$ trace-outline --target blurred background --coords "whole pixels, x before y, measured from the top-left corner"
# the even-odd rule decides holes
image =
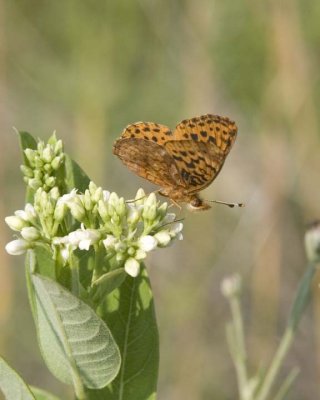
[[[11,127],[27,131],[45,141],[55,129],[65,144],[65,149],[84,169],[95,183],[131,199],[139,186],[150,192],[155,187],[130,173],[112,153],[112,144],[127,124],[142,120],[163,123],[173,128],[180,120],[207,113],[225,115],[238,122],[239,136],[219,177],[203,194],[205,198],[247,203],[245,209],[232,209],[217,205],[209,211],[195,214],[184,212],[185,220],[184,240],[165,250],[153,253],[147,261],[153,287],[161,342],[159,400],[237,399],[236,380],[225,339],[225,325],[230,317],[228,306],[220,291],[221,280],[236,271],[243,277],[243,307],[251,371],[267,365],[279,341],[296,288],[306,266],[303,242],[306,225],[320,216],[319,154],[320,56],[320,2],[315,0],[218,1],[214,0],[158,0],[76,1],[0,0],[0,114],[1,136],[0,179],[1,183],[0,220],[24,206],[24,188],[19,169],[21,161],[17,136]],[[22,257],[11,257],[4,252],[4,246],[13,236],[3,221],[0,225],[1,290],[0,313],[0,353],[20,372],[27,382],[51,390],[63,399],[70,398],[70,389],[56,381],[44,366],[37,345],[27,298]],[[285,375],[294,366],[300,366],[301,372],[288,398],[295,400],[313,400],[319,398],[320,356],[320,275],[315,278],[312,302],[303,319],[293,347],[283,369]]]

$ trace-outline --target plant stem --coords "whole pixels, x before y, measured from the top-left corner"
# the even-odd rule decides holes
[[[79,283],[79,271],[78,264],[73,254],[71,254],[69,258],[69,262],[71,273],[71,292],[77,297],[79,297],[80,290]]]
[[[235,296],[230,299],[230,304],[233,320],[234,337],[235,345],[235,351],[234,358],[235,366],[237,374],[240,397],[242,400],[244,395],[244,390],[247,384],[247,374],[245,361],[246,359],[246,352],[244,336],[243,322],[242,317],[240,305],[238,296]]]
[[[277,350],[260,388],[256,400],[265,400],[269,394],[276,377],[284,358],[286,355],[292,343],[299,323],[302,315],[310,299],[310,286],[317,267],[314,263],[310,263],[303,276],[300,282],[297,292],[289,317],[286,329]]]
[[[283,400],[289,391],[290,387],[291,389],[292,384],[296,378],[299,373],[299,369],[298,368],[294,368],[289,374],[284,381],[274,399],[275,400]]]
[[[282,362],[288,351],[293,341],[294,336],[294,332],[291,328],[287,328],[282,338],[275,355],[265,377],[256,400],[265,400],[270,393],[273,384],[276,376],[281,366]]]

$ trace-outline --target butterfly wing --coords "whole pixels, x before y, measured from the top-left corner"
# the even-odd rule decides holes
[[[151,123],[139,122],[126,127],[121,136],[115,143],[113,149],[113,153],[118,156],[121,160],[128,168],[139,176],[148,180],[153,183],[165,188],[171,188],[185,184],[179,173],[173,158],[166,150],[162,144],[168,136],[172,136],[172,133],[167,126]]]
[[[148,140],[161,145],[165,142],[172,137],[173,133],[168,127],[164,125],[151,122],[138,122],[128,125],[123,131],[120,138],[132,138]]]
[[[189,193],[200,191],[210,184],[217,175],[221,169],[224,161],[224,156],[219,153],[212,154],[205,143],[201,142],[196,142],[189,140],[183,140],[181,141],[173,141],[167,142],[165,146],[168,153],[172,155],[180,175],[184,181]]]
[[[195,193],[205,188],[213,181],[220,171],[229,152],[236,138],[237,132],[237,128],[234,122],[225,117],[208,114],[183,121],[177,125],[172,137],[173,140],[167,141],[164,145],[167,151],[175,161],[178,170],[190,193]]]

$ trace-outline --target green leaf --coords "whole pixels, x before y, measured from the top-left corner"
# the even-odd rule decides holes
[[[127,274],[123,268],[118,269],[114,270],[103,275],[93,282],[92,292],[92,296],[95,303],[99,304],[105,297],[107,295],[122,284],[127,276]]]
[[[20,147],[21,149],[24,162],[24,164],[29,165],[28,161],[24,153],[24,150],[28,148],[33,149],[33,150],[37,149],[37,142],[32,135],[27,132],[23,131],[18,131],[20,142]]]
[[[105,386],[113,380],[119,371],[121,360],[118,348],[107,325],[97,316],[91,308],[56,282],[38,275],[30,275],[35,292],[36,314],[36,321],[38,337],[42,354],[49,369],[57,378],[66,383],[73,384],[76,391],[79,386],[83,385],[89,388],[99,389]]]
[[[316,267],[314,264],[310,263],[307,268],[300,282],[293,304],[292,308],[290,312],[288,322],[288,326],[294,330],[296,329],[303,313],[310,300],[311,296],[311,284],[314,277],[316,271]]]
[[[86,174],[79,165],[66,154],[65,155],[65,179],[66,191],[69,192],[74,188],[78,189],[82,193],[87,189],[90,182],[90,178]]]
[[[123,284],[117,289],[112,292],[107,298],[107,312],[108,324],[119,346],[122,358],[122,363],[120,371],[117,377],[108,388],[104,390],[105,396],[108,400],[150,400],[156,398],[156,392],[158,372],[159,356],[159,342],[153,298],[151,288],[146,269],[143,265],[139,276],[135,278],[128,276]]]
[[[4,395],[6,400],[34,400],[35,398],[30,390],[28,386],[19,375],[19,374],[10,367],[3,358],[0,357],[0,388]]]
[[[33,149],[33,150],[37,149],[37,142],[32,135],[27,132],[23,131],[17,131],[19,136],[21,152],[22,152],[23,162],[25,165],[29,166],[29,163],[26,156],[25,155],[24,150],[28,148]],[[28,186],[26,189],[26,202],[33,203],[33,200],[35,191]]]
[[[36,400],[60,400],[59,398],[48,392],[39,388],[32,386],[30,386],[30,388],[35,397]]]

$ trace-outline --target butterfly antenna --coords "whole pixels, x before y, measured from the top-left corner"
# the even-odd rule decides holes
[[[181,219],[176,219],[170,222],[168,222],[158,227],[161,228],[162,228],[168,225],[170,225],[174,223],[184,221],[185,218],[179,218]]]
[[[133,203],[141,200],[147,197],[147,195],[145,195],[139,198],[135,199],[126,200],[126,203]]]
[[[222,201],[214,200],[212,200],[208,202],[213,203],[221,204],[225,205],[231,208],[238,207],[242,208],[243,207],[246,205],[243,203],[230,203]]]

